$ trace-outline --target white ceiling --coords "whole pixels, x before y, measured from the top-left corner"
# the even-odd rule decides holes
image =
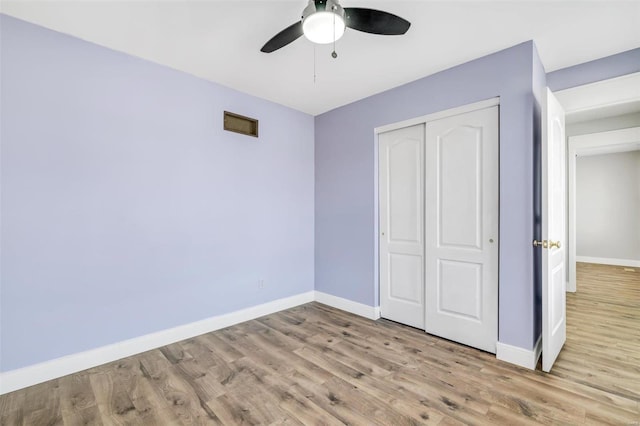
[[[307,0],[271,1],[185,1],[147,0],[119,1],[1,0],[3,13],[186,72],[314,115],[531,39],[535,41],[547,72],[635,48],[640,47],[640,1],[520,0],[421,1],[341,0],[344,7],[368,7],[388,11],[411,21],[412,25],[405,36],[379,36],[348,30],[337,44],[338,59],[331,59],[331,45],[320,45],[315,50],[316,59],[314,83],[314,45],[303,38],[271,54],[260,53],[259,49],[272,36],[299,19]]]

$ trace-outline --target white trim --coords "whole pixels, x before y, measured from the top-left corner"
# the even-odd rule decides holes
[[[385,132],[396,130],[401,128],[408,127],[443,118],[475,111],[499,105],[500,98],[498,97],[489,99],[453,108],[414,118],[395,123],[390,124],[377,127],[374,130],[375,135]]]
[[[216,330],[313,301],[315,296],[314,291],[310,291],[293,296],[276,300],[255,306],[153,333],[83,352],[73,354],[15,370],[0,373],[0,395],[110,362]]]
[[[573,148],[580,156],[592,155],[596,155],[629,151],[636,150],[640,141],[640,127],[632,127],[623,129],[573,136],[569,137],[569,149]]]
[[[529,350],[499,342],[497,342],[496,358],[500,360],[526,368],[533,370],[535,370],[542,351],[542,336],[540,336],[537,341],[533,349]]]
[[[568,188],[568,262],[569,278],[566,291],[573,292],[577,291],[576,274],[576,263],[577,259],[576,246],[576,173],[576,160],[577,156],[623,152],[636,149],[640,146],[640,127],[634,127],[625,129],[568,137]],[[599,261],[589,263],[604,263]]]
[[[605,258],[582,256],[576,256],[576,262],[594,263],[599,264],[620,266],[627,267],[640,267],[640,260],[626,259]]]
[[[367,305],[356,302],[343,298],[317,291],[315,291],[315,301],[347,312],[373,320],[376,320],[380,318],[380,308]]]
[[[557,98],[564,108],[567,115],[588,111],[605,107],[637,101],[640,97],[640,73],[638,72],[613,78],[570,88],[555,92]]]

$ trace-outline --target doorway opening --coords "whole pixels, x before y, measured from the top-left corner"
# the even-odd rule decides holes
[[[568,233],[570,266],[567,290],[575,292],[577,288],[577,278],[576,263],[580,262],[635,267],[640,267],[640,185],[640,113],[628,114],[622,117],[625,121],[639,126],[618,130],[568,137],[568,166],[569,196],[568,200],[569,226]]]
[[[567,291],[576,292],[576,260],[622,264],[634,260],[631,251],[608,250],[613,254],[602,255],[604,247],[593,248],[594,241],[608,232],[606,228],[590,217],[583,216],[577,221],[577,212],[580,202],[593,203],[598,201],[593,193],[589,199],[578,199],[580,180],[583,191],[589,181],[593,182],[593,172],[606,173],[606,168],[612,168],[615,164],[626,165],[623,171],[633,172],[633,152],[640,150],[640,72],[629,75],[556,92],[556,96],[566,111],[567,159],[567,208],[568,215],[566,240],[568,244],[567,273]],[[600,197],[600,201],[611,200],[617,196],[624,200],[624,193],[632,192],[630,184],[607,190],[600,188],[607,197]],[[631,198],[619,208],[633,209],[640,208]],[[581,177],[586,179],[577,179],[579,164],[583,165]],[[578,253],[578,242],[583,242],[583,249]],[[610,185],[615,185],[615,179],[608,179]],[[579,228],[588,229],[578,235]],[[610,242],[604,244],[615,245],[616,241]],[[640,209],[634,217],[640,217]],[[627,247],[634,244],[626,241]],[[628,229],[628,233],[633,233],[633,229]],[[607,217],[610,221],[615,218]]]
[[[619,359],[615,350],[621,346],[625,353],[638,348],[626,342],[637,340],[636,324],[625,324],[629,317],[627,309],[636,309],[640,300],[640,277],[637,266],[630,271],[625,270],[625,264],[640,262],[640,182],[640,73],[625,76],[561,91],[554,93],[566,111],[567,174],[567,288],[567,347],[558,358],[556,365],[561,374],[568,369],[574,369],[579,361],[588,357],[590,361],[583,366],[595,388],[616,387],[616,382],[623,383],[628,396],[639,395],[636,380],[621,371],[629,371],[628,364],[612,365],[613,359]],[[635,244],[638,248],[624,255],[617,249]],[[611,235],[616,227],[621,227],[623,237]],[[635,236],[638,241],[629,245],[622,239]]]

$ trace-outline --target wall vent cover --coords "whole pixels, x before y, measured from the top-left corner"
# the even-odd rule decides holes
[[[224,111],[224,130],[238,133],[251,136],[258,137],[258,120],[237,114],[226,111]]]

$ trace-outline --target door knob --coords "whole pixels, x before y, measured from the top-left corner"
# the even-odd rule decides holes
[[[561,245],[560,241],[558,241],[552,242],[554,241],[549,241],[549,249],[555,248],[554,247],[559,249],[561,246]]]
[[[541,240],[543,241],[535,240],[533,242],[533,246],[535,247],[539,247],[546,248],[548,247],[548,243],[547,240]]]
[[[536,247],[541,247],[547,249],[559,248],[562,246],[561,245],[560,241],[550,241],[544,240],[538,241],[540,240],[534,240],[533,242],[533,246]]]

